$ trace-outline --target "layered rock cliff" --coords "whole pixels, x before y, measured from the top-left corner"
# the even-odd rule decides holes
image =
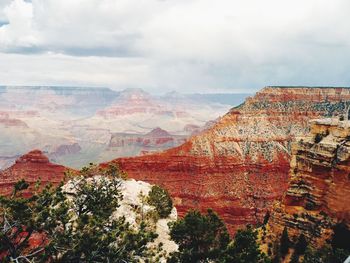
[[[37,181],[41,182],[42,186],[51,183],[54,185],[56,185],[62,181],[64,177],[64,173],[67,169],[63,166],[51,163],[47,157],[39,150],[33,150],[16,160],[15,164],[3,171],[0,171],[0,195],[9,195],[13,191],[13,187],[15,183],[24,178],[31,186],[30,191]]]
[[[342,114],[350,100],[350,89],[344,88],[266,87],[218,120],[214,126],[191,139],[179,147],[157,154],[133,158],[123,158],[115,160],[131,177],[161,185],[167,188],[174,197],[179,214],[183,215],[189,208],[205,209],[210,207],[217,211],[224,219],[232,231],[245,224],[260,221],[276,199],[280,199],[287,188],[291,143],[296,136],[305,135],[308,131],[308,121],[313,118],[334,116]]]
[[[348,202],[350,194],[350,122],[336,119],[324,119],[311,121],[311,132],[306,136],[299,139],[292,147],[292,153],[290,173],[290,181],[288,189],[281,203],[276,203],[274,210],[271,216],[270,225],[274,233],[280,233],[286,226],[291,237],[295,238],[302,233],[315,245],[323,245],[332,232],[332,226],[336,223],[343,222],[350,226],[350,205]]]

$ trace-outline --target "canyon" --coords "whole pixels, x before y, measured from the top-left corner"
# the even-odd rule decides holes
[[[39,86],[35,87],[5,86],[0,86],[0,169],[4,169],[12,165],[18,157],[34,149],[41,149],[52,162],[78,169],[90,162],[101,162],[110,160],[114,157],[129,156],[134,156],[178,146],[194,133],[198,133],[204,127],[226,112],[233,106],[243,101],[245,94],[181,94],[173,92],[161,95],[152,95],[140,89],[128,89],[120,91],[115,91],[108,88],[68,87],[53,87]],[[159,127],[167,132],[166,139],[162,134],[151,143],[140,145],[140,140],[144,142],[149,139],[149,133]],[[114,143],[119,140],[128,142],[128,147],[120,147]]]
[[[174,200],[175,205],[180,216],[190,209],[196,209],[205,210],[212,207],[222,217],[227,224],[231,233],[247,224],[254,224],[262,221],[267,211],[271,211],[276,200],[280,200],[288,187],[288,182],[292,149],[292,143],[298,136],[305,136],[310,132],[309,121],[316,118],[339,117],[344,114],[350,102],[350,88],[266,87],[251,97],[247,98],[243,104],[233,108],[226,114],[179,146],[156,153],[146,153],[142,156],[115,159],[100,165],[105,166],[111,163],[117,164],[132,178],[154,184],[158,184],[168,189]],[[50,164],[41,151],[33,151],[36,158],[28,157],[23,157],[13,166],[0,173],[0,178],[5,178],[2,193],[8,193],[11,185],[19,178],[31,178],[31,183],[42,177],[41,173],[45,176],[49,167],[53,177],[51,181],[55,182],[63,178],[63,167],[58,165]],[[135,137],[131,136],[121,139],[117,137],[110,143],[112,147],[119,147]],[[168,133],[161,129],[156,129],[147,136],[167,137]],[[140,145],[144,145],[145,141],[140,140]]]
[[[309,131],[308,123],[311,119],[342,115],[350,102],[350,89],[344,88],[277,87],[266,87],[237,107],[233,108],[216,122],[211,128],[191,138],[179,147],[173,148],[160,153],[138,157],[114,159],[113,163],[117,163],[132,178],[160,185],[168,189],[173,197],[180,216],[190,209],[197,209],[204,210],[210,207],[217,211],[227,224],[231,232],[247,224],[254,224],[262,221],[267,211],[271,210],[274,201],[281,199],[288,186],[288,174],[290,166],[291,144],[296,137],[306,135]]]

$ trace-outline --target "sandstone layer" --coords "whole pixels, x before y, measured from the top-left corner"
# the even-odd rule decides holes
[[[164,186],[168,189],[174,198],[179,214],[183,215],[188,209],[195,208],[203,210],[210,207],[218,212],[229,226],[231,231],[248,223],[254,223],[261,221],[266,211],[270,209],[274,201],[280,199],[287,188],[291,146],[291,142],[298,136],[306,135],[309,130],[307,121],[320,117],[329,117],[343,114],[350,100],[350,88],[265,87],[253,97],[249,98],[241,105],[233,109],[216,122],[211,128],[192,138],[181,146],[156,154],[133,158],[124,158],[113,160],[133,178]]]
[[[0,172],[0,195],[8,195],[12,193],[14,184],[22,179],[26,180],[30,185],[32,190],[36,182],[40,181],[42,186],[43,186],[49,183],[56,185],[62,181],[64,177],[64,173],[67,169],[63,166],[51,163],[47,157],[39,150],[33,150],[16,160],[15,164],[9,168],[5,170]]]
[[[296,239],[301,232],[308,237],[308,239],[316,245],[322,245],[332,232],[332,226],[336,223],[343,222],[350,226],[350,205],[348,202],[350,194],[350,122],[336,119],[324,119],[311,121],[311,131],[307,136],[300,138],[297,142],[293,144],[292,152],[289,187],[281,203],[277,203],[271,217],[271,221],[270,225],[275,233],[280,233],[285,226],[289,231],[290,236]]]

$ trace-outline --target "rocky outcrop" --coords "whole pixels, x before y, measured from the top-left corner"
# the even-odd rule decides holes
[[[336,119],[311,120],[311,131],[307,136],[300,138],[297,142],[293,144],[292,152],[289,187],[281,203],[276,203],[274,211],[272,214],[270,224],[274,233],[280,233],[284,227],[287,227],[291,236],[295,238],[301,233],[307,236],[310,241],[315,245],[323,245],[328,237],[332,233],[331,228],[335,223],[344,222],[350,226],[350,206],[348,202],[350,194],[350,122]]]
[[[41,151],[37,150],[33,150],[16,160],[15,164],[9,168],[5,170],[0,172],[0,195],[8,195],[12,193],[14,184],[19,180],[24,179],[31,185],[31,190],[37,181],[41,181],[42,185],[43,186],[49,183],[56,185],[63,180],[66,169],[65,167],[57,164],[50,163],[48,159]]]
[[[205,209],[210,207],[217,211],[224,219],[232,231],[237,228],[248,223],[255,223],[262,220],[264,215],[276,199],[280,199],[287,188],[291,146],[291,142],[298,136],[305,135],[309,131],[308,124],[309,119],[341,115],[350,99],[350,89],[344,88],[266,87],[241,105],[233,109],[219,120],[209,129],[191,139],[179,147],[157,154],[133,158],[124,158],[115,160],[131,177],[164,186],[171,192],[175,199],[179,214],[183,215],[189,208]]]

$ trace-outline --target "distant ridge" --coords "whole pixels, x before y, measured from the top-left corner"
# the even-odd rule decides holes
[[[107,87],[98,87],[80,86],[56,86],[40,85],[36,86],[28,85],[22,85],[24,86],[18,85],[0,85],[0,89],[24,89],[22,88],[29,89],[36,89],[34,90],[43,89],[106,89],[113,90]]]
[[[339,89],[337,88],[346,89],[350,89],[350,86],[346,87],[340,86],[266,86],[266,88],[311,88],[328,89]]]
[[[73,91],[77,92],[82,91],[84,92],[91,91],[108,92],[116,94],[120,93],[118,92],[106,87],[82,87],[62,86],[9,86],[1,85],[0,88],[0,92],[14,91],[19,90],[26,90],[39,91],[41,90],[46,91],[50,90],[51,91],[59,92],[63,90],[66,91]]]

